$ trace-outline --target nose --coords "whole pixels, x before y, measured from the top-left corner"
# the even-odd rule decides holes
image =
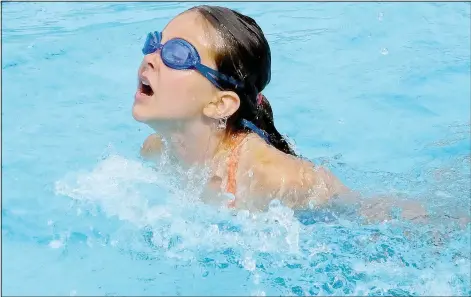
[[[160,54],[159,56],[158,51],[157,51],[150,54],[145,55],[144,58],[144,63],[145,67],[147,67],[153,70],[157,69],[158,61],[160,58]]]
[[[158,48],[153,52],[144,56],[144,65],[149,68],[154,69],[152,70],[156,69],[161,62],[160,51],[162,49]]]

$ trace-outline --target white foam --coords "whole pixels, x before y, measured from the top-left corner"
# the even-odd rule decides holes
[[[181,243],[171,247],[175,250],[197,250],[202,247],[209,250],[230,247],[241,247],[246,250],[282,251],[292,253],[298,252],[300,225],[294,216],[294,211],[274,201],[267,213],[255,215],[245,211],[233,211],[226,209],[217,209],[201,203],[198,196],[202,191],[202,182],[195,182],[185,185],[177,183],[179,179],[158,168],[154,169],[147,167],[140,162],[128,160],[119,156],[112,156],[105,159],[89,172],[76,173],[70,174],[56,183],[56,194],[67,196],[80,203],[80,209],[99,207],[108,216],[115,216],[134,225],[139,228],[150,227],[153,232],[151,240],[157,247],[166,248],[175,236],[180,237]],[[221,230],[217,222],[226,221],[230,225],[238,226],[239,232]],[[204,174],[195,170],[187,173],[200,180],[204,178]],[[81,215],[83,211],[76,214]]]

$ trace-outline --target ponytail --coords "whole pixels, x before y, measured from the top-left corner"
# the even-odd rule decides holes
[[[261,98],[257,98],[257,115],[254,120],[254,124],[263,131],[265,131],[268,137],[270,144],[279,150],[289,155],[297,156],[293,148],[288,142],[285,137],[281,135],[274,125],[274,119],[272,109],[270,104],[268,100],[264,95],[260,93]]]
[[[277,149],[285,153],[290,155],[297,156],[294,150],[285,138],[279,132],[274,125],[274,121],[272,109],[270,104],[268,100],[264,95],[260,93],[257,97],[256,107],[256,112],[257,113],[253,114],[253,119],[249,119],[241,118],[241,128],[249,129],[256,133],[268,143],[273,146]]]

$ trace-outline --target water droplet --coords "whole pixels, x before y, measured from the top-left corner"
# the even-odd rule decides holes
[[[235,199],[235,195],[231,193],[223,193],[221,196],[225,199],[229,200],[233,200]]]
[[[254,271],[256,267],[256,261],[253,259],[249,257],[246,257],[242,263],[244,268],[249,271]]]
[[[250,212],[247,210],[242,210],[237,213],[237,218],[244,220],[249,218],[250,216]]]
[[[277,199],[272,199],[274,200],[270,201],[269,206],[270,209],[273,209],[281,207],[281,201]]]
[[[384,55],[388,55],[388,53],[389,53],[387,48],[383,48],[382,50],[381,48],[381,54]]]
[[[316,194],[313,195],[315,196],[310,197],[308,204],[309,208],[312,209],[318,209],[321,204],[322,206],[321,198],[320,200]]]
[[[63,246],[63,243],[59,240],[54,240],[50,242],[49,245],[50,247],[55,249],[59,248]]]
[[[258,273],[254,275],[254,281],[253,279],[255,285],[256,283],[258,285],[260,282],[260,276]]]
[[[93,243],[91,239],[89,238],[87,238],[86,242],[87,246],[92,247],[93,247]]]
[[[378,15],[378,20],[381,21],[383,20],[383,16],[384,16],[383,12],[380,12]]]
[[[219,233],[219,229],[218,225],[212,224],[209,228],[209,233],[212,234],[217,234]]]

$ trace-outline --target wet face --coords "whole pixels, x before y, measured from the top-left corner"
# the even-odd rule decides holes
[[[160,50],[144,57],[138,71],[138,84],[132,112],[135,119],[140,122],[151,124],[163,121],[184,121],[203,117],[203,108],[214,98],[218,90],[205,77],[195,70],[176,70],[168,67],[161,61]],[[208,26],[200,15],[196,12],[187,12],[178,16],[169,23],[162,33],[162,44],[173,38],[181,38],[191,43],[201,56],[201,63],[216,70],[216,66],[210,45],[212,32],[208,32]]]

